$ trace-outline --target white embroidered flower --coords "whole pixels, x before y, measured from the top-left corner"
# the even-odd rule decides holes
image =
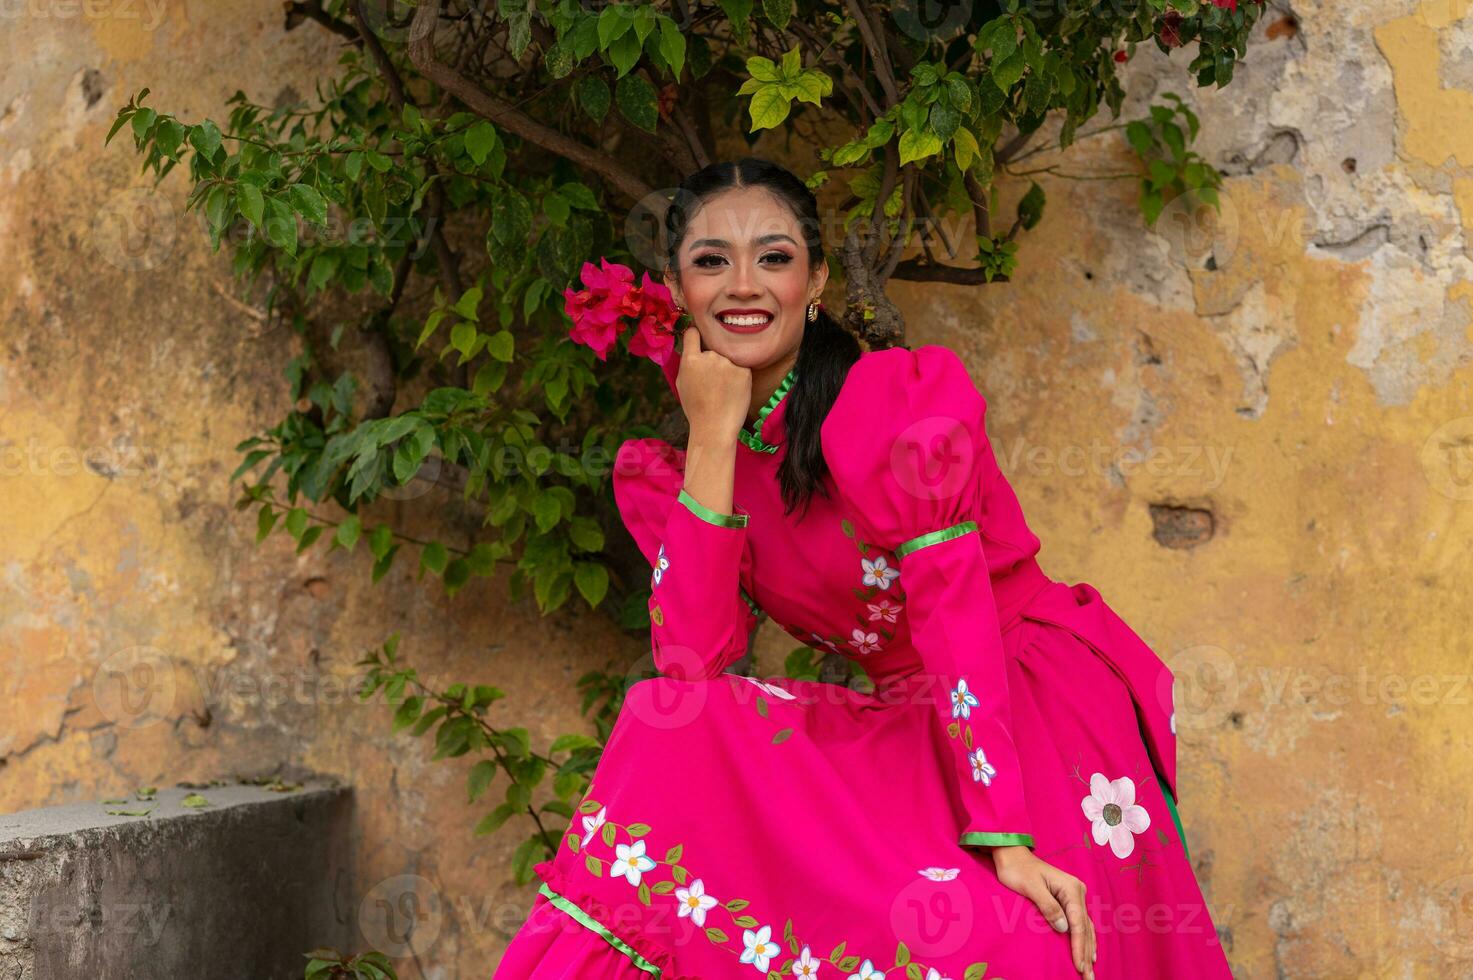
[[[662,542],[657,555],[657,560],[652,573],[653,581],[655,585],[659,584],[663,576],[664,571],[669,567],[669,561],[665,554],[665,547]]]
[[[1135,835],[1144,832],[1150,825],[1149,813],[1136,802],[1135,786],[1131,778],[1123,776],[1111,782],[1102,773],[1096,772],[1090,778],[1090,794],[1081,800],[1083,814],[1092,822],[1093,837],[1096,844],[1102,845],[1108,842],[1116,857],[1127,858],[1133,851]]]
[[[679,903],[678,910],[678,917],[690,917],[696,926],[704,927],[707,910],[718,904],[717,898],[705,894],[703,879],[698,878],[692,881],[688,888],[676,888],[674,893]]]
[[[946,881],[953,880],[958,877],[960,868],[944,868],[933,866],[921,870],[917,873],[934,881]]]
[[[753,964],[759,972],[766,973],[771,959],[779,953],[779,946],[770,941],[771,925],[766,925],[757,930],[745,929],[743,933],[744,949],[740,957],[740,962]]]
[[[861,965],[858,972],[849,976],[846,980],[881,980],[884,976],[883,971],[877,970],[870,959],[865,959]]]
[[[970,718],[970,708],[979,704],[977,697],[969,690],[965,678],[959,678],[956,687],[951,691],[952,717]]]
[[[586,815],[581,819],[585,832],[581,842],[585,849],[599,829],[606,821],[606,805],[594,815]]]
[[[865,654],[880,649],[879,637],[876,632],[867,632],[861,628],[856,627],[852,631],[849,643],[857,649],[858,653]]]
[[[616,844],[616,860],[611,864],[609,873],[611,877],[624,876],[631,885],[638,886],[643,873],[654,868],[657,863],[645,855],[646,845],[644,840],[638,840],[630,844]]]
[[[805,944],[798,960],[794,964],[791,972],[793,976],[802,977],[812,977],[817,976],[822,961],[813,959],[809,946]]]
[[[869,617],[871,621],[881,619],[891,623],[895,623],[902,606],[882,597],[878,603],[868,603],[867,607],[870,611]]]
[[[930,968],[925,976],[924,980],[951,980],[951,978],[942,975],[935,967]]]
[[[989,786],[996,774],[996,770],[987,760],[982,748],[978,747],[968,755],[972,768],[972,774],[974,781],[981,781],[985,786]]]
[[[738,675],[750,682],[771,696],[789,700],[794,700],[797,696],[780,686],[762,681],[756,678],[745,675]]]
[[[864,573],[862,581],[864,585],[873,585],[883,589],[888,589],[890,585],[900,574],[899,570],[889,567],[886,558],[882,555],[872,560],[865,558],[861,558],[861,563]]]

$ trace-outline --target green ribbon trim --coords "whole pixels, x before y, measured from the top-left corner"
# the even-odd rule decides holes
[[[539,889],[540,893],[547,896],[554,905],[584,926],[604,938],[607,942],[626,956],[641,970],[658,977],[662,975],[661,969],[636,951],[572,901],[554,891],[544,882]]]
[[[750,428],[744,428],[739,431],[738,436],[741,442],[754,451],[766,453],[775,453],[778,448],[776,444],[768,443],[762,439],[761,434],[765,420],[792,387],[796,380],[796,366],[786,374],[761,408]]]
[[[962,834],[959,843],[963,845],[998,846],[1011,846],[1020,845],[1032,848],[1035,842],[1032,834],[1014,833],[968,832]]]
[[[748,515],[742,514],[729,515],[718,512],[701,504],[685,490],[681,488],[677,500],[698,517],[710,524],[721,527],[740,528],[747,526],[748,520]]]
[[[1188,861],[1190,861],[1190,855],[1187,845],[1183,827],[1172,795],[1163,780],[1157,775],[1157,781],[1167,805],[1176,828]]]
[[[751,612],[755,616],[759,616],[763,613],[760,608],[750,596],[745,589],[739,586],[739,593]]]
[[[899,558],[921,548],[953,539],[978,530],[978,524],[970,519],[938,530],[929,532],[907,540],[896,546],[893,550],[894,555]]]

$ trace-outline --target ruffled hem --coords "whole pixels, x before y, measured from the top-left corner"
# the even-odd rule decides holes
[[[631,966],[632,974],[644,980],[657,976],[661,980],[703,980],[695,974],[676,973],[670,952],[650,943],[639,931],[638,926],[616,923],[612,925],[600,920],[592,910],[599,908],[599,902],[576,880],[565,875],[553,860],[547,860],[534,865],[534,871],[542,881],[538,892],[550,904],[585,928],[590,934],[601,938],[610,952],[615,952]]]
[[[544,883],[527,919],[507,949],[492,980],[584,980],[593,976],[605,980],[651,980],[654,976],[663,979],[668,975],[616,936],[608,928],[565,897],[558,894]]]

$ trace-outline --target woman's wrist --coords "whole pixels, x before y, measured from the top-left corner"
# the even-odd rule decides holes
[[[1032,856],[1032,849],[1024,845],[996,845],[989,848],[994,864],[998,866],[1004,866],[1019,859],[1026,859],[1025,855]]]

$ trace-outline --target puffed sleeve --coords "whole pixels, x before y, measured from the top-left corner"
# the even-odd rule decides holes
[[[656,669],[663,675],[689,680],[715,678],[746,652],[748,638],[758,612],[741,583],[750,569],[750,553],[746,546],[747,513],[723,514],[707,508],[683,489],[685,452],[656,437],[626,440],[616,454],[612,480],[616,504],[627,527],[652,567],[650,600],[651,642]]]
[[[1014,741],[1001,632],[977,520],[992,458],[984,426],[986,404],[958,355],[942,345],[922,345],[913,350],[894,348],[868,353],[855,363],[822,427],[821,445],[841,507],[865,539],[895,553],[905,589],[911,639],[935,692],[936,721],[950,735],[956,779],[968,816],[958,835],[962,845],[1034,845]]]

